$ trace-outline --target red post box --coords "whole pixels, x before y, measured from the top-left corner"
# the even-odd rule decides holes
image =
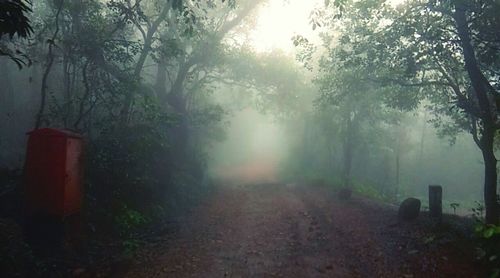
[[[82,189],[83,167],[82,155],[83,149],[83,140],[82,136],[71,131],[58,129],[44,128],[29,132],[28,143],[25,166],[25,184],[26,206],[29,213],[51,215],[63,218],[80,211],[82,202]]]

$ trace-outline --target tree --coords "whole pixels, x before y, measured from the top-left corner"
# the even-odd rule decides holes
[[[498,223],[497,184],[496,161],[493,148],[498,129],[498,74],[499,58],[496,51],[499,47],[498,34],[493,31],[499,28],[499,3],[494,1],[407,1],[404,5],[394,8],[381,1],[374,0],[361,2],[347,1],[343,3],[342,17],[333,21],[351,24],[347,33],[343,29],[338,40],[340,46],[338,51],[346,53],[339,58],[343,64],[363,65],[367,70],[364,74],[366,79],[376,80],[382,84],[397,85],[408,88],[422,88],[422,90],[412,90],[412,96],[408,98],[408,92],[400,91],[387,98],[391,102],[401,107],[412,109],[423,99],[431,100],[434,115],[451,119],[451,123],[441,120],[434,121],[441,126],[443,132],[453,135],[462,130],[469,131],[482,153],[485,167],[484,197],[487,223]]]
[[[27,14],[31,12],[31,2],[23,0],[2,0],[0,3],[0,38],[5,35],[9,35],[11,39],[16,35],[20,37],[25,38],[31,34],[33,30],[28,19]]]
[[[31,1],[21,0],[0,0],[0,56],[6,56],[16,63],[19,68],[27,64],[26,60],[27,58],[19,49],[13,50],[6,42],[2,41],[4,35],[8,35],[9,39],[12,40],[16,36],[20,38],[28,38],[33,31],[28,16],[31,11]]]
[[[181,22],[172,29],[165,29],[160,41],[155,85],[156,93],[163,105],[172,108],[177,115],[178,122],[176,128],[171,132],[174,134],[173,143],[177,152],[174,156],[179,158],[184,156],[190,140],[190,121],[189,100],[196,91],[187,91],[189,84],[193,88],[201,88],[205,85],[215,81],[222,81],[221,73],[225,72],[223,58],[224,54],[222,50],[224,46],[230,47],[223,42],[231,31],[239,25],[257,8],[261,1],[241,1],[238,6],[235,2],[228,2],[222,1],[221,5],[210,2],[204,4],[197,2],[192,8],[192,13],[188,15],[191,20],[196,19],[196,24],[187,29],[177,29],[187,22]],[[174,55],[169,58],[166,54],[170,52],[174,43],[177,48]],[[213,13],[220,17],[215,20],[208,13]],[[182,30],[186,30],[186,36],[182,38]]]
[[[443,15],[452,16],[457,30],[465,66],[475,98],[478,102],[474,101],[475,107],[471,109],[463,109],[472,116],[473,126],[472,135],[483,155],[485,166],[484,196],[486,212],[485,223],[496,224],[500,221],[500,209],[497,199],[497,159],[494,152],[494,141],[500,127],[499,108],[496,104],[500,98],[500,84],[495,76],[498,69],[499,56],[490,56],[491,61],[483,60],[482,66],[476,56],[476,51],[480,56],[488,57],[494,49],[498,50],[500,46],[499,35],[490,31],[500,27],[500,18],[498,14],[500,10],[500,3],[493,1],[489,1],[483,6],[482,1],[466,2],[461,0],[451,1],[454,6],[454,13],[443,12]],[[479,27],[475,24],[469,27],[469,23],[476,19],[480,20]],[[478,34],[476,40],[472,38],[471,33]],[[493,73],[489,70],[489,66],[493,66]],[[487,45],[484,50],[479,44]],[[485,19],[479,19],[486,13]],[[470,99],[468,105],[472,105]],[[478,108],[480,112],[476,115]]]
[[[342,145],[343,152],[342,156],[343,166],[342,175],[343,185],[349,188],[352,184],[351,179],[354,153],[362,144],[375,134],[375,130],[381,128],[381,124],[385,123],[390,125],[397,124],[396,112],[385,105],[383,101],[383,97],[387,89],[374,82],[359,80],[359,76],[361,72],[362,68],[356,67],[344,67],[337,65],[333,65],[327,60],[322,61],[320,65],[321,72],[320,77],[315,81],[319,84],[320,90],[320,94],[316,101],[320,108],[331,106],[335,107],[331,121],[332,125],[336,126]]]

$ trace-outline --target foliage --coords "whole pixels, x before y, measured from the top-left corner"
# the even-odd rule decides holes
[[[474,230],[476,235],[479,240],[479,246],[476,251],[477,259],[487,266],[491,271],[490,277],[497,277],[500,273],[500,268],[498,267],[500,263],[500,259],[499,255],[500,251],[500,225],[486,224],[484,222],[478,221],[476,225]]]
[[[32,12],[30,0],[4,0],[0,2],[0,56],[6,56],[16,63],[20,69],[24,66],[30,63],[30,59],[20,50],[18,46],[12,46],[14,37],[16,34],[18,38],[27,38],[34,32],[28,15]],[[8,35],[10,41],[3,39],[4,35]]]
[[[482,238],[487,239],[489,239],[495,236],[496,236],[500,235],[500,226],[496,225],[488,224],[477,224],[475,228],[475,233]]]
[[[122,0],[104,1],[93,0],[55,1],[33,1],[32,27],[33,37],[26,46],[38,69],[42,69],[42,74],[35,74],[34,78],[43,78],[42,84],[33,83],[40,87],[41,99],[36,122],[44,126],[73,129],[87,137],[86,160],[86,193],[92,210],[113,212],[108,216],[119,227],[126,229],[133,227],[137,216],[132,211],[139,211],[148,217],[171,210],[158,207],[186,201],[175,194],[187,196],[204,183],[208,148],[215,142],[224,138],[224,125],[228,111],[214,100],[213,93],[224,82],[230,83],[237,78],[228,73],[225,55],[234,49],[225,39],[239,25],[261,1],[181,1],[126,1]],[[125,213],[122,205],[131,211]]]
[[[117,212],[114,220],[119,230],[119,234],[123,236],[129,236],[131,232],[143,225],[147,224],[150,221],[146,216],[139,212],[135,210],[130,208],[123,204],[118,212]]]
[[[452,209],[453,209],[453,213],[456,214],[456,209],[461,205],[458,203],[451,203],[449,204]]]
[[[472,214],[473,212],[473,217],[477,219],[479,222],[483,221],[484,217],[484,212],[485,208],[483,204],[481,202],[475,201],[475,207],[471,208]]]
[[[89,177],[93,186],[91,189],[91,194],[96,194],[98,198],[105,198],[101,201],[122,200],[133,200],[137,198],[146,200],[161,193],[161,186],[159,179],[158,165],[165,165],[165,161],[168,150],[168,139],[166,135],[153,127],[146,125],[139,125],[134,127],[129,127],[125,129],[116,129],[104,130],[99,137],[95,139],[89,147],[88,156],[88,166]]]
[[[12,39],[16,35],[20,37],[26,38],[33,32],[28,15],[31,11],[31,2],[24,0],[8,0],[0,2],[0,39],[4,35],[8,35]]]
[[[142,242],[134,237],[134,234],[142,228],[149,224],[152,220],[151,218],[138,211],[133,209],[129,207],[125,204],[122,204],[119,210],[114,213],[114,227],[117,231],[117,233],[122,239],[122,246],[124,255],[128,257],[132,256],[135,252],[142,244]]]
[[[380,189],[373,185],[372,185],[365,183],[355,183],[353,186],[354,190],[363,196],[368,197],[372,199],[379,200],[385,202],[389,202],[393,200],[388,196],[380,192]]]
[[[376,134],[387,134],[387,131],[396,130],[401,118],[401,113],[388,105],[383,101],[387,94],[399,89],[398,87],[385,87],[368,79],[360,79],[360,73],[367,70],[362,67],[353,65],[343,66],[330,63],[331,59],[336,60],[338,53],[336,49],[329,49],[327,56],[323,57],[320,63],[320,76],[315,80],[319,87],[320,93],[315,101],[317,109],[329,111],[330,115],[330,126],[336,131],[338,138],[343,144],[343,173],[345,185],[349,187],[352,161],[355,155],[363,145],[373,144],[372,148],[376,149],[389,148],[399,155],[399,149],[394,148],[390,145],[384,146],[377,146],[377,138]],[[392,141],[391,140],[380,140],[378,143]],[[400,141],[398,136],[395,141]]]
[[[446,135],[453,136],[462,131],[470,132],[474,141],[483,153],[486,171],[485,183],[486,195],[486,217],[490,223],[496,223],[498,219],[498,210],[495,204],[496,180],[496,161],[493,150],[494,138],[497,133],[498,109],[496,105],[498,90],[497,72],[498,68],[498,55],[492,55],[492,50],[498,47],[497,35],[490,32],[498,26],[497,16],[492,15],[500,9],[496,1],[408,1],[397,7],[392,6],[381,0],[368,1],[344,1],[323,13],[316,14],[315,22],[321,22],[326,30],[323,40],[327,53],[320,66],[324,68],[338,68],[343,69],[353,67],[361,68],[361,79],[392,87],[382,98],[386,105],[406,110],[414,110],[424,101],[428,102],[427,107],[434,115],[433,123]],[[483,55],[488,57],[488,61],[481,60]],[[477,20],[478,24],[467,24]]]
[[[492,269],[491,277],[497,277],[500,270],[497,265],[500,263],[500,257],[498,257],[500,250],[500,225],[488,224],[484,222],[484,205],[481,203],[476,201],[476,207],[472,208],[473,216],[476,221],[474,229],[474,232],[479,242],[479,246],[476,251],[476,255],[477,259],[483,262],[490,269]]]

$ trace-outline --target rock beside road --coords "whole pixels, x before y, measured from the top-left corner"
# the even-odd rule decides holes
[[[421,204],[420,200],[415,198],[406,198],[401,204],[399,208],[398,215],[399,220],[406,221],[410,221],[415,219],[419,216]]]

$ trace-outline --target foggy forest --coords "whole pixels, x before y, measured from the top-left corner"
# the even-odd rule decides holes
[[[497,158],[500,148],[500,0],[0,0],[0,277],[493,277],[500,277],[500,202]]]

